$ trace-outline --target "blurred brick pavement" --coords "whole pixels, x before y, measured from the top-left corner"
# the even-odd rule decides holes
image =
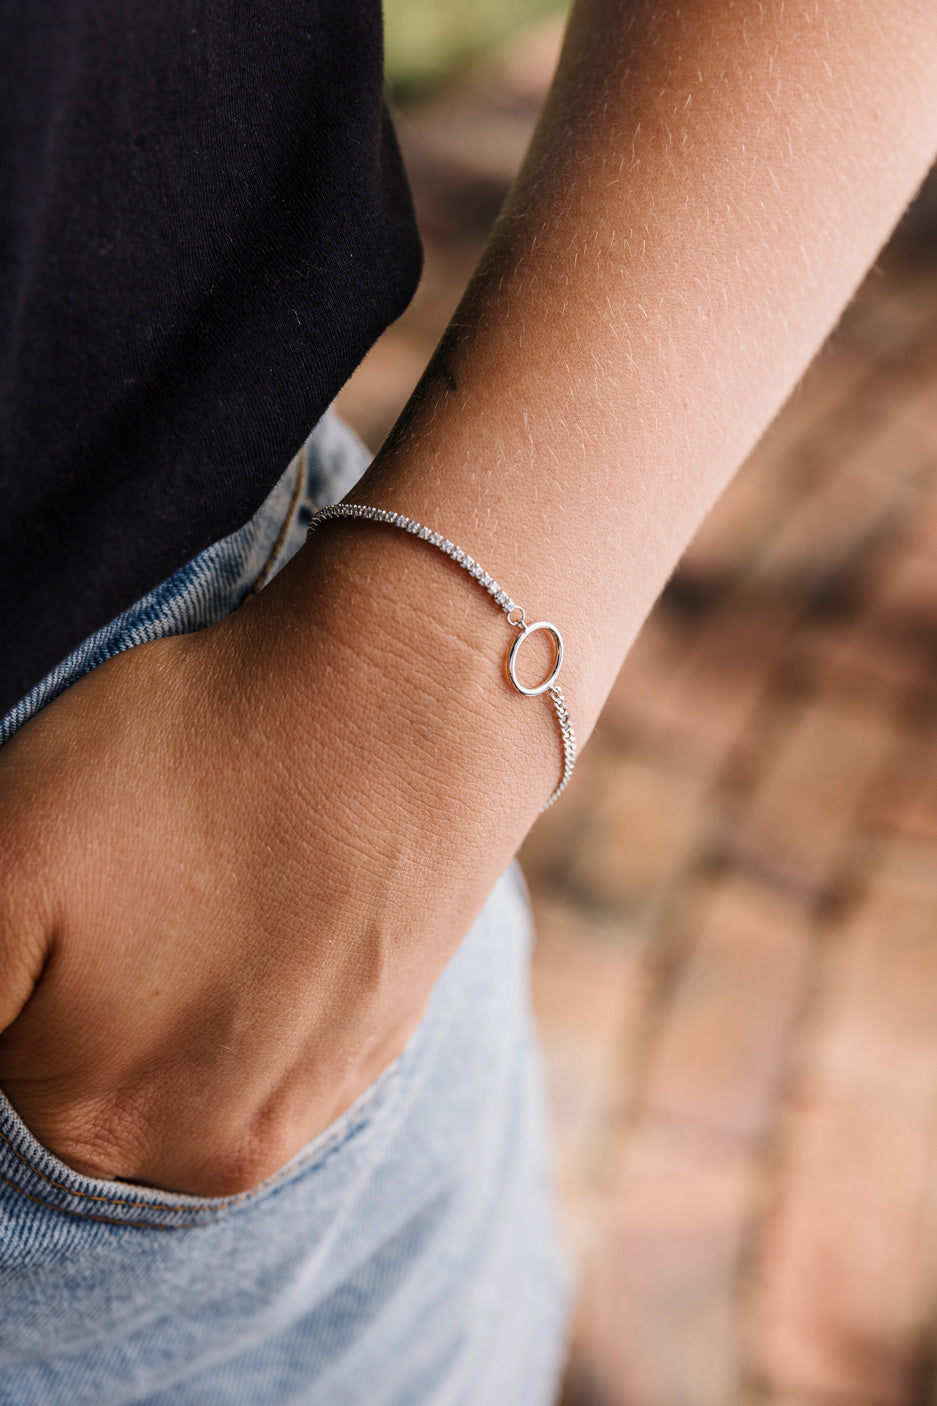
[[[937,1406],[937,243],[937,222],[925,205],[865,285],[831,342],[699,535],[629,658],[563,802],[540,821],[522,852],[540,927],[534,991],[548,1060],[566,1227],[583,1273],[566,1398],[570,1406]],[[428,251],[427,275],[413,308],[382,340],[343,396],[342,409],[376,444],[416,379],[456,301],[523,148],[553,63],[555,27],[530,33],[460,87],[400,118]]]

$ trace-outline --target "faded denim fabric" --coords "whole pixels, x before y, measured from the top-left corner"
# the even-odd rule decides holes
[[[528,1003],[530,927],[522,882],[514,867],[506,872],[432,995],[426,1016],[404,1051],[359,1101],[280,1172],[252,1192],[229,1198],[201,1198],[84,1177],[38,1144],[0,1094],[0,1403],[4,1406],[189,1406],[270,1406],[274,1403],[350,1406],[549,1406],[565,1349],[569,1280],[555,1230],[540,1067]],[[267,580],[302,543],[311,511],[344,495],[365,465],[364,451],[346,428],[329,415],[249,524],[202,554],[83,645],[2,720],[0,737],[8,737],[43,705],[100,661],[145,640],[202,627],[221,617]]]

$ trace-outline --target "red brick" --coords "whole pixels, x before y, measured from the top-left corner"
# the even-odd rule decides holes
[[[533,964],[533,999],[544,1051],[561,1190],[567,1227],[573,1244],[580,1247],[591,1212],[597,1174],[601,1168],[605,1134],[609,1122],[630,1099],[629,1078],[638,1067],[635,1051],[651,991],[641,938],[621,925],[588,919],[557,903],[538,903],[536,911],[537,940]]]
[[[602,737],[595,735],[578,760],[571,780],[561,802],[537,821],[521,848],[520,856],[523,869],[530,885],[543,895],[565,894],[574,884],[574,870],[580,852],[592,843],[596,797],[600,794],[609,774],[622,763],[622,753],[616,747],[606,745]]]
[[[810,1063],[816,1077],[873,1105],[886,1107],[891,1117],[902,1110],[908,1117],[926,1119],[937,1106],[937,861],[920,870],[904,862],[901,846],[896,846],[885,856],[885,868],[873,878],[857,912],[848,917],[825,1030]]]
[[[926,736],[911,742],[901,760],[877,785],[868,820],[869,830],[883,831],[890,837],[907,841],[917,841],[937,848],[937,769],[933,740]]]
[[[891,554],[873,580],[875,611],[878,618],[900,630],[909,628],[926,631],[930,635],[937,633],[937,555],[908,551]]]
[[[937,1234],[934,1212],[934,1119],[937,1103],[937,874],[905,874],[897,861],[873,882],[864,904],[841,935],[841,959],[830,977],[827,1010],[815,1040],[804,1057],[803,1093],[790,1125],[778,1210],[759,1250],[758,1288],[752,1322],[752,1350],[760,1373],[785,1386],[899,1403],[907,1401],[931,1304]]]
[[[934,276],[906,278],[899,270],[893,270],[886,280],[874,270],[859,290],[835,334],[836,344],[868,356],[871,361],[882,363],[905,354],[927,335],[935,318]]]
[[[753,1291],[750,1354],[758,1374],[793,1390],[836,1393],[849,1401],[870,1397],[877,1402],[907,1402],[922,1328],[923,1302],[928,1268],[920,1245],[921,1223],[933,1163],[920,1129],[906,1119],[822,1099],[795,1119],[790,1134],[793,1141],[790,1165],[785,1169],[782,1208],[761,1246],[757,1287]]]
[[[586,836],[579,846],[568,869],[568,881],[588,902],[631,914],[646,914],[662,901],[668,888],[699,850],[705,837],[708,795],[706,785],[697,778],[633,755],[616,760],[609,759],[593,795]]]
[[[881,435],[860,455],[839,465],[832,464],[813,490],[805,494],[777,532],[756,567],[755,578],[763,586],[783,587],[798,596],[810,594],[843,569],[851,557],[870,540],[888,514],[895,511],[895,498],[901,487],[883,480],[880,461],[916,452],[914,446],[901,442],[909,437],[892,432]],[[915,456],[915,469],[920,468],[920,458]]]
[[[734,839],[734,851],[795,885],[821,892],[839,877],[837,869],[866,788],[894,747],[894,727],[887,718],[853,709],[842,699],[822,699],[807,706],[787,733],[782,736],[757,785],[749,808],[741,817]]]
[[[696,929],[666,1008],[661,1032],[653,1050],[641,1101],[648,1110],[688,1118],[749,1141],[767,1133],[791,1050],[792,1028],[801,1001],[810,943],[809,927],[800,908],[765,887],[742,878],[728,878],[707,895],[695,914]]]
[[[756,1396],[745,1396],[744,1406],[881,1406],[880,1398],[865,1393],[857,1394],[851,1391],[847,1399],[841,1392],[805,1392],[783,1390],[759,1390]]]
[[[870,437],[871,463],[877,467],[886,481],[894,481],[896,474],[926,493],[932,478],[933,455],[937,445],[937,320],[932,316],[927,334],[911,351],[915,366],[897,370],[892,369],[871,378],[863,389],[861,405],[871,414],[880,418],[886,427],[886,435]],[[898,446],[898,453],[889,453],[892,444]]]
[[[765,601],[741,594],[729,597],[702,625],[686,645],[681,658],[673,663],[669,678],[662,679],[655,707],[646,724],[646,733],[675,760],[701,775],[713,774],[742,742],[750,722],[764,698],[790,642],[797,609],[785,601]]]
[[[828,621],[812,622],[799,630],[789,659],[789,669],[814,692],[824,692],[830,701],[845,698],[869,713],[878,712],[890,715],[928,684],[929,666],[920,654],[890,632],[876,615],[877,603],[872,601],[861,619],[854,625]]]
[[[880,376],[870,379],[864,399],[892,421],[902,423],[909,429],[914,431],[922,448],[933,450],[937,443],[937,320],[932,315],[927,336],[909,351],[912,364],[903,375]]]
[[[737,1305],[744,1242],[753,1212],[754,1170],[750,1159],[731,1147],[684,1126],[654,1121],[641,1123],[634,1132],[586,1266],[578,1349],[601,1400],[612,1406],[718,1406],[736,1401],[740,1358]]]
[[[905,541],[907,549],[931,556],[937,555],[937,488],[931,475],[930,482],[924,484],[921,492],[915,497],[913,509],[905,524]]]
[[[597,736],[611,735],[626,739],[640,738],[654,732],[661,699],[669,690],[697,633],[696,625],[679,618],[665,608],[658,605],[645,623],[626,659],[604,708],[597,727]]]

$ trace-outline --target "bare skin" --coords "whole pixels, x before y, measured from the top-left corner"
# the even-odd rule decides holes
[[[147,645],[101,667],[28,725],[0,756],[0,1082],[38,1137],[79,1170],[207,1195],[235,1193],[270,1175],[353,1100],[405,1044],[439,975],[559,776],[559,743],[548,704],[511,693],[500,665],[511,634],[498,610],[449,562],[401,533],[367,524],[330,524],[258,598],[228,621],[197,636]],[[537,617],[555,620],[568,644],[563,682],[580,740],[587,737],[629,646],[691,534],[793,386],[915,190],[937,148],[937,12],[925,1],[686,4],[577,0],[559,73],[522,176],[440,354],[389,443],[352,496],[431,522],[473,554]]]

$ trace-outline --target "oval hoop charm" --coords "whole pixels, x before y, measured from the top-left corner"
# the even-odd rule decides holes
[[[507,661],[507,670],[510,681],[518,692],[526,696],[537,696],[551,688],[557,678],[563,659],[563,643],[560,633],[552,623],[547,621],[540,621],[525,625],[512,644]],[[516,660],[519,649],[526,639],[534,633],[545,629],[552,636],[555,649],[555,658],[553,667],[546,680],[536,687],[527,687],[518,680],[516,673]]]

